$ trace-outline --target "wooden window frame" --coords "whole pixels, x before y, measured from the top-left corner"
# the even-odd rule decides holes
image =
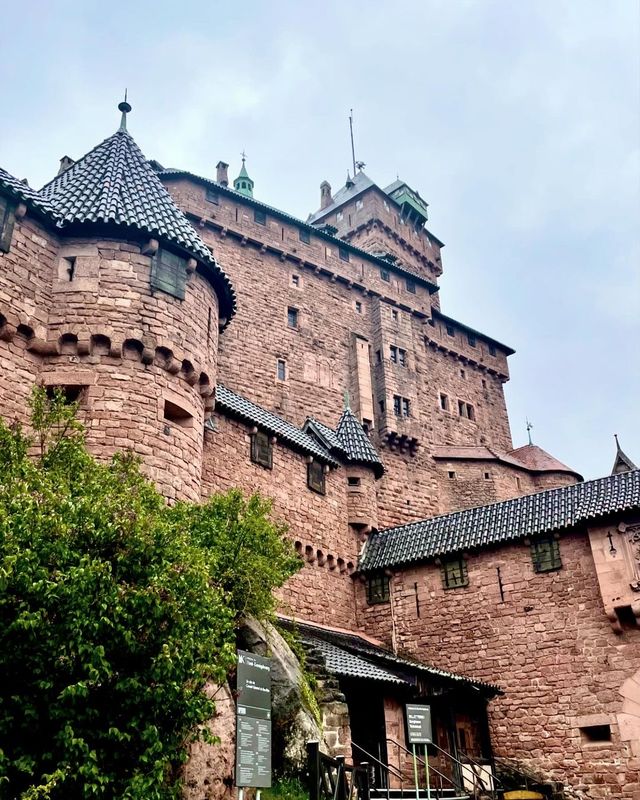
[[[416,284],[415,280],[409,278],[405,279],[406,291],[412,294],[416,294],[417,292]]]
[[[266,212],[260,209],[254,209],[254,223],[266,226],[267,222],[267,216]]]
[[[187,276],[186,259],[161,247],[151,259],[151,286],[153,290],[157,290],[181,300],[185,299]]]
[[[350,255],[349,251],[345,248],[340,247],[338,251],[339,255],[339,259],[343,261],[348,262],[350,261]]]
[[[307,467],[307,484],[308,488],[318,494],[322,495],[326,495],[326,483],[324,465],[318,461],[313,460],[308,462]]]
[[[560,551],[559,540],[551,536],[544,536],[533,540],[531,543],[531,555],[534,572],[539,573],[543,573],[555,571],[561,569],[563,565]]]
[[[382,267],[380,269],[380,274],[381,280],[385,281],[386,282],[390,282],[391,280],[390,270]]]
[[[448,590],[467,587],[469,583],[467,562],[463,555],[452,557],[443,560],[441,567],[441,574],[443,589]]]
[[[373,605],[388,603],[390,600],[390,578],[384,573],[375,573],[367,576],[366,586],[367,605]]]
[[[251,449],[250,453],[252,462],[270,470],[273,468],[273,444],[271,440],[271,436],[267,432],[259,430],[251,434]]]
[[[299,239],[302,243],[309,244],[310,244],[311,240],[311,235],[309,231],[301,229],[299,229]]]

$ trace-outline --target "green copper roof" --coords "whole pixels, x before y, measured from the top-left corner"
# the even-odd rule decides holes
[[[242,161],[242,166],[239,175],[234,181],[234,189],[245,196],[253,197],[253,191],[254,183],[248,174],[245,165],[245,159],[243,156]]]

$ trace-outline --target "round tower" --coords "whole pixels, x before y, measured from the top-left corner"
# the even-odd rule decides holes
[[[231,284],[200,237],[171,198],[127,130],[126,119],[131,108],[126,101],[119,106],[123,116],[119,130],[57,176],[38,193],[60,238],[50,264],[38,266],[47,271],[49,311],[46,324],[32,328],[28,347],[39,359],[38,379],[48,387],[60,387],[70,399],[78,400],[90,448],[101,458],[128,447],[142,457],[145,471],[169,499],[199,499],[200,490],[204,420],[214,405],[218,334],[234,314],[234,296]]]

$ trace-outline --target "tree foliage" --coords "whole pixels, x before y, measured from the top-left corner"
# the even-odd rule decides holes
[[[60,395],[51,400],[39,389],[32,396],[32,436],[0,422],[0,798],[8,800],[99,798],[166,800],[180,796],[177,768],[184,758],[186,744],[213,713],[213,703],[202,689],[208,681],[222,682],[235,663],[235,625],[242,613],[265,619],[275,611],[272,594],[299,566],[281,525],[272,520],[270,503],[256,495],[246,498],[237,490],[214,496],[202,505],[180,503],[170,508],[151,483],[141,475],[138,460],[129,453],[118,454],[108,463],[97,462],[86,449],[82,428]]]

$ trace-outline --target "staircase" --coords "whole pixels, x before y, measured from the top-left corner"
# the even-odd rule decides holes
[[[371,788],[370,793],[370,798],[384,798],[387,800],[412,800],[427,798],[431,797],[431,800],[472,800],[469,794],[459,794],[453,789],[431,789],[430,796],[425,788],[419,789],[417,794],[415,787],[410,788],[406,787],[402,789],[395,789]]]

